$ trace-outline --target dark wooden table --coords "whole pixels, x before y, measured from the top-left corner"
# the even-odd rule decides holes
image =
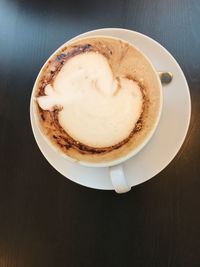
[[[0,267],[88,267],[117,266],[121,267],[138,266],[158,266],[191,267],[200,266],[200,114],[200,0],[150,0],[132,1],[98,0],[79,0],[51,1],[0,0]],[[57,173],[47,162],[37,147],[31,130],[29,116],[29,104],[32,87],[37,74],[47,57],[60,45],[75,35],[93,29],[103,27],[122,27],[138,31],[150,36],[165,46],[177,60],[185,73],[190,89],[192,101],[192,117],[189,132],[182,148],[170,165],[154,178],[145,183],[135,187],[131,192],[119,196],[113,192],[88,189],[74,183]]]

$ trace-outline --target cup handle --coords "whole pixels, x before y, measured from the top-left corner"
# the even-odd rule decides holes
[[[111,181],[114,188],[117,193],[125,193],[131,190],[131,186],[128,183],[125,177],[122,164],[121,165],[117,165],[115,166],[109,167]]]

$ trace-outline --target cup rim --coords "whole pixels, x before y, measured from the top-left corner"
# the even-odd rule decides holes
[[[67,160],[71,162],[79,164],[83,166],[90,167],[111,167],[122,163],[126,161],[132,157],[137,154],[145,147],[152,137],[156,130],[159,123],[162,112],[163,102],[163,96],[162,85],[158,74],[154,66],[150,60],[138,47],[134,45],[130,42],[120,38],[108,35],[103,35],[97,34],[97,35],[81,37],[84,33],[94,32],[102,29],[97,29],[87,32],[86,32],[72,38],[60,46],[50,55],[42,66],[35,80],[32,91],[31,95],[30,104],[30,112],[32,108],[35,123],[37,128],[38,128],[39,132],[45,141],[54,151]],[[72,158],[67,155],[54,145],[52,143],[49,139],[43,132],[40,125],[38,117],[36,113],[36,109],[34,101],[35,101],[34,93],[43,70],[48,63],[51,58],[64,47],[69,44],[71,44],[78,41],[78,40],[82,40],[90,38],[104,38],[102,37],[113,39],[120,40],[127,43],[135,49],[139,51],[148,62],[156,75],[157,81],[159,85],[160,97],[160,101],[159,110],[155,122],[153,126],[144,140],[140,145],[126,155],[117,159],[113,160],[109,162],[91,163],[84,161],[77,160]],[[121,29],[122,30],[127,31],[127,29]]]

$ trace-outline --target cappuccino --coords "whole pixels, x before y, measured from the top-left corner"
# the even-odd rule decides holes
[[[55,54],[51,58],[44,67],[37,83],[35,93],[35,103],[36,115],[39,120],[40,128],[54,146],[67,156],[78,161],[92,163],[104,163],[116,160],[127,155],[141,146],[154,128],[157,121],[160,110],[161,97],[160,92],[160,84],[157,76],[151,64],[145,56],[137,49],[128,43],[119,39],[96,36],[98,37],[86,38],[68,44]]]

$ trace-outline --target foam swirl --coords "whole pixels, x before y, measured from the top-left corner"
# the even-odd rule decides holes
[[[158,82],[158,78],[151,64],[138,49],[124,41],[116,38],[96,36],[91,38],[85,38],[66,44],[50,57],[44,66],[36,82],[34,92],[35,99],[34,104],[34,110],[38,120],[40,129],[53,145],[58,150],[68,157],[81,163],[90,163],[95,164],[113,162],[127,155],[131,152],[140,147],[149,135],[155,126],[160,110],[161,99],[160,86]]]
[[[84,145],[97,148],[113,146],[121,142],[128,137],[134,128],[142,113],[143,97],[141,89],[136,81],[123,77],[118,77],[114,79],[112,71],[105,56],[97,52],[92,51],[80,54],[69,59],[59,71],[52,84],[47,84],[44,90],[46,94],[37,98],[38,103],[41,109],[52,111],[59,108],[58,119],[61,126],[66,132],[71,137]]]

